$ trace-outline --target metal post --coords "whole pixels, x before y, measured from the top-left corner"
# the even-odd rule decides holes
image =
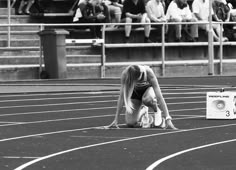
[[[101,78],[105,78],[105,64],[106,60],[105,51],[105,29],[106,25],[104,23],[102,26],[102,35],[103,43],[101,45],[101,51],[102,49],[101,56]]]
[[[162,76],[165,76],[165,25],[163,22],[162,29]]]
[[[8,0],[8,4],[7,2],[8,6],[7,4],[8,8],[8,25],[7,29],[8,27],[7,38],[7,43],[9,48],[11,46],[10,43],[11,36],[10,38],[11,25],[10,27],[11,21],[11,3],[10,5],[11,1],[10,3],[11,0]]]
[[[42,67],[43,61],[43,48],[41,40],[41,37],[40,40],[40,50],[39,63],[39,78],[42,78],[40,76],[42,71],[43,71]],[[42,25],[40,25],[40,33],[44,28],[44,26]]]
[[[220,75],[222,75],[223,71],[223,62],[222,64],[223,60],[223,41],[222,43],[223,35],[223,23],[221,23],[220,26]]]
[[[208,46],[208,55],[209,53],[208,60],[208,75],[214,75],[214,51],[213,38],[213,34],[212,19],[212,0],[209,0],[209,26],[208,41],[209,45]]]

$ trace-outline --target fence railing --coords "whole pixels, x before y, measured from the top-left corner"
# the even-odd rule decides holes
[[[160,25],[162,29],[161,36],[161,42],[153,43],[136,43],[126,44],[122,43],[116,44],[107,44],[104,40],[104,43],[102,43],[101,62],[100,64],[101,68],[101,77],[105,77],[105,66],[107,65],[106,60],[106,51],[105,53],[106,48],[112,48],[117,47],[115,48],[124,47],[161,47],[161,60],[162,72],[162,76],[165,76],[165,70],[166,64],[165,53],[166,47],[171,46],[208,46],[208,67],[209,75],[214,75],[214,61],[215,63],[213,50],[214,46],[219,46],[220,52],[219,51],[220,55],[219,54],[220,60],[220,74],[222,74],[223,70],[223,46],[226,45],[236,45],[236,42],[223,42],[222,39],[223,35],[222,33],[224,24],[236,24],[236,22],[215,22],[212,24],[220,24],[221,32],[220,37],[220,41],[218,42],[213,42],[213,40],[211,33],[214,30],[209,31],[209,35],[208,42],[183,42],[179,43],[179,42],[174,43],[169,42],[165,42],[165,34],[166,30],[165,30],[167,25],[173,25],[180,24],[184,25],[191,24],[209,24],[209,22],[173,22],[169,23],[151,23],[151,25]],[[16,26],[14,27],[29,26],[36,26],[38,27],[38,31],[42,31],[45,27],[49,28],[51,27],[55,28],[56,27],[70,27],[91,26],[96,26],[100,25],[102,28],[102,39],[105,40],[107,26],[112,25],[124,26],[125,25],[149,25],[149,23],[128,23],[130,24],[122,23],[116,23],[82,24],[69,23],[61,24],[44,24],[40,23],[34,24],[13,24],[9,23],[7,24],[1,24],[0,28],[1,27],[7,27],[8,29],[8,48],[12,46],[10,46],[11,38],[11,27]],[[42,52],[42,48],[40,44],[40,53],[39,62],[40,72],[42,69],[43,58]],[[154,63],[155,62],[151,61],[150,64]]]

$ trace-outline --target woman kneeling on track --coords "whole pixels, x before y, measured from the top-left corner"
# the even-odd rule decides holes
[[[159,85],[158,81],[153,71],[149,66],[139,65],[131,65],[126,68],[123,72],[121,76],[121,86],[120,93],[117,105],[117,108],[114,121],[109,125],[104,128],[110,128],[114,127],[118,128],[118,120],[124,104],[125,105],[126,111],[125,117],[126,123],[129,127],[141,127],[145,128],[154,127],[166,128],[169,127],[173,129],[178,129],[172,124],[172,119],[170,115],[165,101],[162,95]],[[152,108],[154,112],[154,116],[148,115],[148,107]],[[160,104],[161,111],[157,105]],[[163,115],[161,114],[163,110]]]

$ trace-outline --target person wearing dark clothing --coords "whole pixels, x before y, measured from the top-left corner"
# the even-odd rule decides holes
[[[144,4],[143,0],[125,0],[123,4],[122,20],[123,19],[125,19],[125,22],[128,23],[136,22],[145,23],[150,23],[150,19],[147,16],[145,8],[145,4]],[[150,30],[151,26],[148,24],[149,25],[144,25],[144,33],[145,35],[144,42],[149,43],[151,42],[149,38]],[[126,44],[127,42],[128,44],[131,31],[132,26],[130,25],[125,25],[125,30]]]
[[[108,7],[103,3],[99,0],[90,0],[85,6],[82,11],[82,15],[81,22],[84,23],[108,23],[109,21],[109,16]],[[101,26],[99,25],[97,26],[90,26],[91,33],[93,38],[100,38],[101,36]]]

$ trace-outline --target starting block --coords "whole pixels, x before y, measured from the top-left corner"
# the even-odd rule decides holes
[[[226,92],[207,92],[207,107],[206,112],[207,110],[206,117],[208,119],[235,119],[236,117],[236,92],[232,92],[228,91]]]

